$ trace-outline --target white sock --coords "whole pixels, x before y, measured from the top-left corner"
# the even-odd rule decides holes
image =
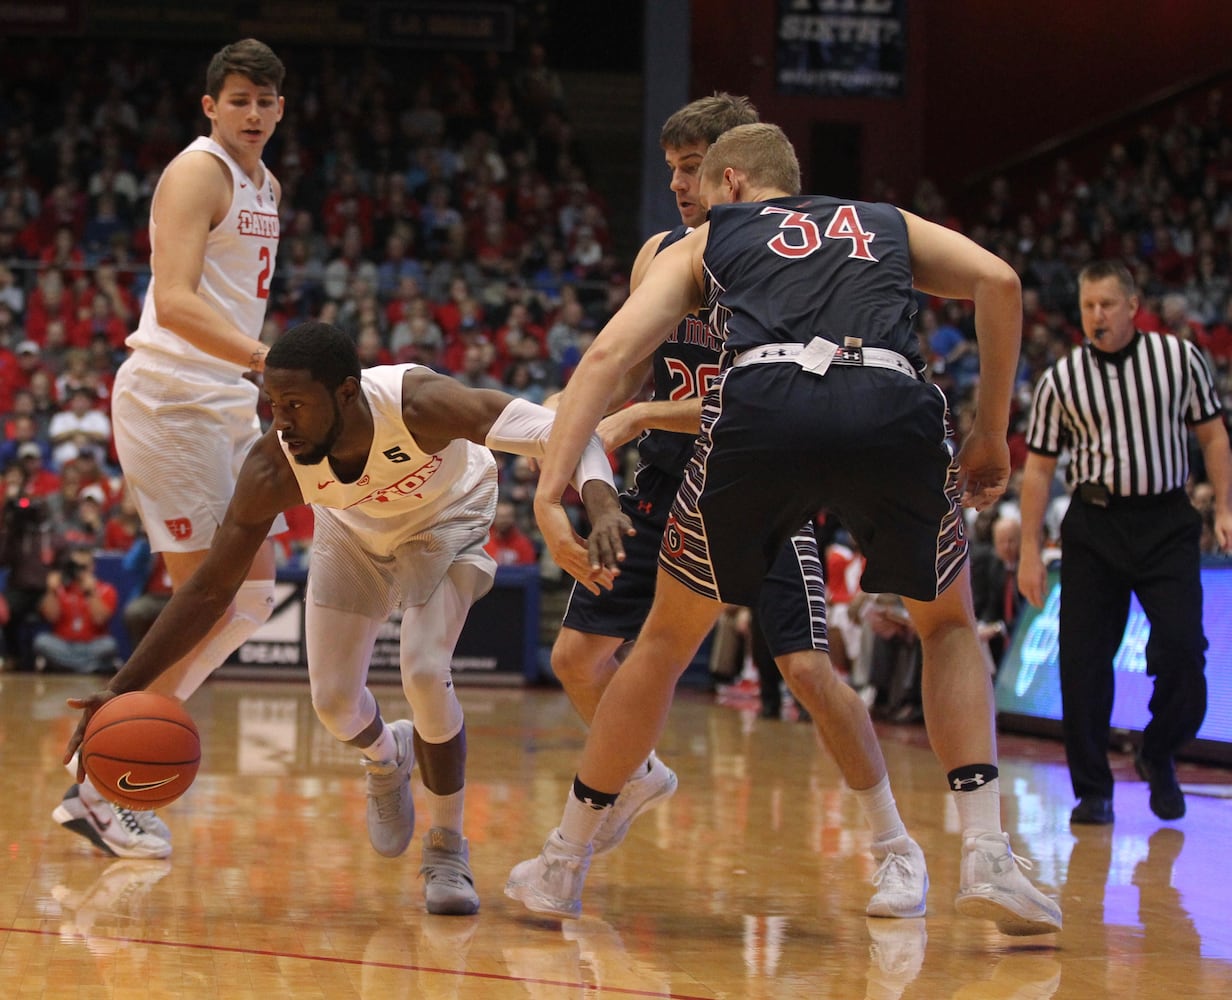
[[[425,794],[428,807],[427,809],[432,829],[438,827],[462,834],[465,787],[449,795],[438,795],[425,788]]]
[[[597,830],[609,813],[611,806],[596,809],[575,797],[571,786],[567,799],[559,829],[562,837],[569,843],[579,847],[584,847],[590,844]]]
[[[1000,813],[999,777],[971,791],[952,791],[964,836],[982,832],[1002,833]]]
[[[873,836],[874,843],[884,842],[907,834],[906,828],[900,817],[887,774],[878,783],[870,788],[861,790],[852,789],[858,800]]]
[[[360,749],[364,756],[373,761],[380,763],[394,761],[397,755],[397,745],[392,729],[384,723],[380,735],[370,746]]]

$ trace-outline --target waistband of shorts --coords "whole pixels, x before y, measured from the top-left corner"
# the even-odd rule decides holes
[[[178,377],[191,376],[203,378],[212,383],[223,385],[237,385],[247,382],[255,386],[250,380],[245,378],[245,371],[240,367],[220,360],[215,363],[194,358],[180,357],[149,346],[141,346],[131,351],[124,363],[133,371],[153,371]]]
[[[856,346],[846,346],[838,348],[829,364],[844,366],[874,367],[897,371],[919,381],[921,376],[907,358],[897,352],[884,348]],[[742,367],[754,364],[789,362],[801,364],[800,356],[808,345],[797,343],[776,343],[743,351],[733,360],[732,367]]]

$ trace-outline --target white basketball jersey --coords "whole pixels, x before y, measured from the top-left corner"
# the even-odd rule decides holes
[[[328,459],[311,466],[298,464],[282,444],[306,502],[331,509],[334,517],[353,532],[367,551],[380,556],[390,555],[403,542],[453,515],[455,505],[464,506],[486,478],[495,475],[495,459],[486,447],[458,438],[433,455],[422,451],[405,425],[402,413],[402,384],[404,373],[417,365],[377,366],[363,371],[360,384],[372,412],[375,433],[366,466],[356,482],[339,483]]]
[[[233,187],[232,203],[226,216],[207,236],[199,292],[216,310],[257,341],[265,316],[278,247],[279,219],[272,175],[266,167],[263,182],[259,188],[219,144],[206,135],[189,144],[179,155],[192,151],[205,151],[219,158],[231,171]],[[127,344],[131,349],[144,348],[171,355],[178,360],[223,370],[229,374],[242,373],[246,368],[207,354],[159,324],[154,303],[155,276],[151,278],[136,331],[128,337]],[[160,237],[152,216],[148,225],[155,269]]]

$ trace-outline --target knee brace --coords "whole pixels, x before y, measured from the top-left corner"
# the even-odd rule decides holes
[[[205,679],[268,620],[273,611],[275,581],[271,579],[245,581],[239,588],[228,617],[206,644],[199,649],[174,691],[176,697],[185,700],[198,689]]]

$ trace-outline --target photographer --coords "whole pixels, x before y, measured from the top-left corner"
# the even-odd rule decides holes
[[[9,466],[4,475],[5,489],[3,517],[0,521],[0,565],[8,570],[3,594],[10,613],[3,625],[5,670],[29,669],[32,661],[27,622],[36,613],[45,589],[48,572],[54,560],[55,542],[49,509],[44,501],[29,494],[29,481],[20,463]]]
[[[45,592],[39,604],[39,611],[52,626],[52,630],[38,635],[34,641],[35,658],[45,660],[46,669],[60,669],[80,673],[109,673],[114,670],[118,644],[108,629],[118,606],[118,593],[112,585],[95,577],[93,555],[88,549],[77,548],[68,550],[58,568],[48,573]]]

